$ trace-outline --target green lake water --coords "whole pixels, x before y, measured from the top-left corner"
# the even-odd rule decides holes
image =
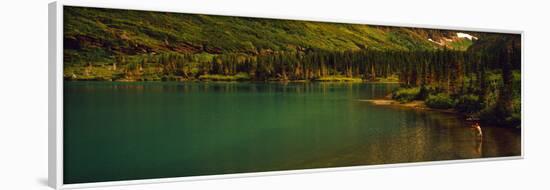
[[[374,105],[360,100],[384,97],[395,88],[398,84],[354,83],[290,83],[156,82],[119,83],[115,82],[64,82],[64,184],[79,183],[238,173],[349,166],[506,156],[521,155],[521,130],[486,126],[482,126],[483,134],[480,139],[464,120],[454,115],[428,111]]]

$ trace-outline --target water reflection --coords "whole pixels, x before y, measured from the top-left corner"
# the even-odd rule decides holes
[[[394,84],[371,84],[367,87],[361,83],[352,83],[324,82],[320,83],[314,82],[288,82],[284,83],[280,82],[193,82],[111,82],[108,83],[93,81],[65,81],[65,85],[70,87],[65,90],[66,94],[78,91],[91,93],[100,91],[123,92],[142,92],[146,89],[148,92],[167,93],[219,93],[223,94],[230,93],[265,93],[298,94],[319,94],[324,95],[335,92],[339,92],[345,89],[342,94],[350,96],[359,95],[363,97],[371,97],[380,96],[380,92],[385,92],[390,91],[398,85]]]
[[[478,158],[489,157],[519,155],[521,151],[519,130],[488,126],[484,128],[488,133],[483,133],[481,128],[471,127],[471,123],[466,123],[452,115],[430,112],[410,110],[402,110],[393,118],[402,118],[398,121],[384,120],[385,126],[372,131],[373,133],[362,136],[364,143],[348,147],[336,153],[323,155],[318,158],[295,164],[294,166],[307,166],[304,168],[333,167],[365,165],[412,162]],[[390,127],[396,123],[400,127],[394,128]],[[369,108],[384,110],[387,108]],[[484,135],[489,137],[484,139]]]
[[[356,100],[384,97],[398,85],[386,84],[342,83],[294,83],[214,82],[210,83],[152,82],[120,83],[114,82],[66,82],[64,86],[64,177],[66,183],[190,176],[294,169],[364,165],[519,155],[521,151],[519,130],[483,126],[482,137],[469,124],[453,115],[434,112],[376,106]]]

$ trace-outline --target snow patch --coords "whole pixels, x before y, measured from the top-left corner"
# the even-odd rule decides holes
[[[457,35],[458,38],[468,38],[470,40],[477,40],[478,38],[469,34],[465,33],[458,32]]]

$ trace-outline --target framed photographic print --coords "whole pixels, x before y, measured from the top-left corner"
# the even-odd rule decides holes
[[[518,31],[414,25],[410,24],[394,25],[370,22],[274,17],[256,17],[252,15],[229,15],[156,9],[147,10],[129,6],[112,6],[74,1],[60,1],[49,5],[49,145],[50,185],[57,189],[83,187],[193,180],[324,171],[480,161],[522,158],[522,53],[523,33]]]

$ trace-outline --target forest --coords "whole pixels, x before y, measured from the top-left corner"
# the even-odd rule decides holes
[[[512,34],[507,34],[374,26],[325,23],[311,23],[304,21],[282,21],[262,19],[214,17],[156,13],[143,17],[146,22],[129,16],[135,12],[123,11],[122,19],[108,19],[117,14],[94,9],[74,8],[79,10],[68,10],[67,15],[79,18],[66,21],[64,45],[64,80],[127,81],[205,81],[310,82],[336,81],[341,82],[400,82],[401,87],[392,93],[392,98],[404,103],[417,100],[424,101],[428,107],[438,109],[451,109],[487,123],[492,123],[502,126],[519,127],[521,123],[521,36]],[[188,35],[188,28],[197,27],[195,33],[213,32],[205,22],[221,27],[218,33],[201,37]],[[152,27],[154,21],[160,19],[175,23],[170,27],[164,26]],[[271,21],[276,24],[254,30],[245,27]],[[476,39],[456,38],[457,33],[475,34]],[[85,11],[96,13],[96,17],[84,16]],[[183,29],[176,29],[179,24]],[[319,29],[326,32],[318,33]]]

